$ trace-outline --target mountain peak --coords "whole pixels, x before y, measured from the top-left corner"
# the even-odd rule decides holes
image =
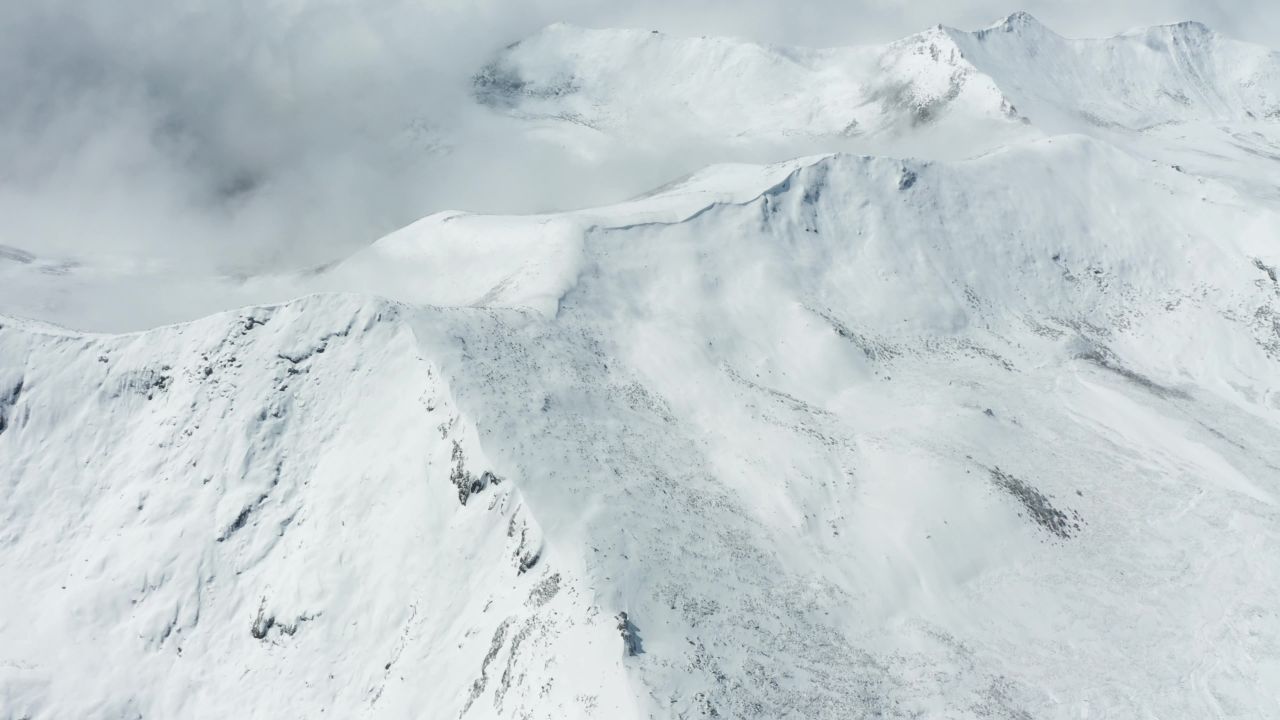
[[[1026,11],[1019,10],[1012,13],[988,28],[990,30],[1002,30],[1006,32],[1034,29],[1040,30],[1047,29],[1039,20]]]

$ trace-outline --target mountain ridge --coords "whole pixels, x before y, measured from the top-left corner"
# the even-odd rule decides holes
[[[855,104],[880,103],[882,113],[896,100],[880,97],[892,83],[877,90],[866,70],[856,68],[874,58],[910,89],[904,101],[919,114],[918,122],[928,122],[932,102],[952,103],[963,92],[966,68],[991,86],[981,91],[997,93],[983,112],[989,117],[1023,117],[1012,109],[1021,99],[1002,90],[1010,81],[1003,78],[1011,69],[1007,57],[980,67],[972,64],[975,58],[998,59],[983,47],[990,41],[1016,38],[1019,57],[1033,57],[1047,49],[1032,46],[1047,43],[1063,48],[1060,61],[1072,62],[1072,54],[1106,47],[1108,52],[1130,51],[1136,42],[1159,57],[1169,47],[1207,46],[1205,52],[1231,54],[1231,62],[1262,63],[1272,67],[1280,62],[1280,55],[1259,46],[1223,38],[1200,23],[1189,22],[1139,29],[1102,39],[1068,39],[1056,34],[1027,13],[1015,13],[985,29],[972,32],[941,26],[887,44],[818,50],[762,45],[726,38],[672,38],[659,32],[592,30],[558,23],[508,48],[476,78],[478,97],[494,107],[520,108],[532,118],[567,119],[592,127],[611,122],[608,115],[591,116],[587,107],[556,110],[576,94],[592,91],[597,82],[609,83],[607,71],[575,66],[578,57],[598,58],[595,62],[616,63],[589,49],[599,42],[612,48],[617,55],[652,54],[647,48],[654,43],[675,44],[683,54],[699,47],[717,57],[715,63],[696,63],[692,66],[741,67],[761,75],[760,83],[767,84],[767,75],[784,69],[770,69],[768,57],[814,71],[829,61],[865,88],[851,96],[832,78],[825,81],[832,85],[801,92],[832,93],[831,99],[853,97]],[[1239,117],[1280,118],[1280,90],[1272,83],[1268,91],[1233,110]],[[680,94],[681,102],[700,106],[692,92],[686,95],[673,70],[668,79],[654,85]],[[920,53],[929,56],[938,67],[894,70],[892,66]],[[912,83],[942,83],[938,74],[956,74],[959,85],[945,86],[940,93]],[[1087,66],[1103,78],[1125,65],[1107,69],[1105,63],[1093,62]],[[837,135],[840,129],[818,125],[796,131]],[[1274,73],[1258,72],[1242,86],[1274,77]],[[622,66],[659,72],[643,63],[623,60]],[[702,94],[715,97],[715,87],[704,82]],[[591,99],[594,106],[614,102],[603,96]],[[830,106],[826,115],[840,114],[839,106]],[[876,133],[878,126],[871,122],[868,131]],[[1184,93],[1182,88],[1172,88],[1169,93]]]

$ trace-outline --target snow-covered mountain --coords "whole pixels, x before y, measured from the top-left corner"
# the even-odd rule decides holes
[[[621,204],[544,216],[433,214],[331,267],[291,278],[188,278],[159,267],[76,267],[10,250],[0,262],[0,444],[0,717],[844,718],[855,717],[1265,717],[1280,714],[1280,507],[1280,130],[1277,55],[1186,24],[1097,40],[1065,40],[1021,13],[975,34],[939,28],[884,47],[818,51],[555,26],[507,51],[477,74],[477,99],[572,151],[609,153],[615,144],[700,141],[755,150],[789,136],[901,148],[920,159],[827,152],[770,164],[717,164]],[[127,335],[68,330],[50,322],[101,328],[119,321],[85,300],[128,290],[140,298]]]
[[[1280,118],[1280,53],[1224,38],[1196,22],[1150,28],[1103,40],[1074,40],[1059,36],[1025,13],[1016,13],[988,29],[971,33],[940,26],[888,45],[818,50],[765,46],[723,38],[676,38],[655,32],[587,29],[558,25],[509,48],[474,78],[478,100],[521,117],[577,124],[644,143],[686,133],[724,139],[748,139],[779,135],[846,136],[917,133],[944,125],[970,138],[980,126],[1003,138],[1019,138],[1023,123],[1054,131],[1094,126],[1140,129],[1167,122],[1269,120]]]

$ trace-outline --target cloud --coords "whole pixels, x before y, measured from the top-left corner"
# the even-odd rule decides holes
[[[939,22],[962,27],[983,26],[1017,8],[988,0],[916,2],[873,0],[793,3],[759,0],[656,1],[642,4],[575,0],[364,0],[177,0],[173,2],[46,0],[6,3],[0,10],[0,196],[0,243],[54,256],[122,255],[186,260],[218,267],[300,266],[329,260],[429,212],[450,208],[524,212],[608,201],[663,180],[691,157],[689,148],[677,148],[682,160],[636,154],[597,165],[522,141],[509,125],[474,105],[468,96],[470,75],[495,51],[553,21],[660,29],[680,34],[727,34],[786,44],[833,45],[890,40]],[[1277,45],[1280,11],[1262,0],[1113,2],[1094,0],[1038,1],[1022,4],[1052,27],[1070,35],[1103,35],[1139,25],[1195,18],[1239,37]]]

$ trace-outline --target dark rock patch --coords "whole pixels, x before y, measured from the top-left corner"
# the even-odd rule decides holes
[[[1265,264],[1260,258],[1254,258],[1253,263],[1255,267],[1266,274],[1272,283],[1280,283],[1278,279],[1278,273],[1276,268]]]
[[[491,471],[485,471],[476,476],[465,465],[465,454],[459,442],[454,441],[451,456],[452,466],[450,474],[450,481],[456,488],[460,504],[465,506],[471,496],[478,494],[491,485],[501,485],[502,479]]]
[[[20,378],[8,391],[0,395],[0,434],[4,433],[9,426],[9,417],[12,410],[16,405],[24,389],[24,379]]]
[[[512,620],[508,618],[498,625],[491,640],[490,647],[483,659],[479,677],[473,683],[467,699],[464,704],[462,713],[464,716],[474,702],[484,691],[488,681],[487,670],[489,666],[498,655],[505,641],[507,631]]]
[[[1163,385],[1121,364],[1116,356],[1105,348],[1098,347],[1077,355],[1077,359],[1084,360],[1113,373],[1160,397],[1168,399],[1188,399],[1191,397],[1184,391]]]
[[[304,614],[297,616],[292,623],[282,623],[273,615],[266,615],[265,610],[265,598],[263,598],[256,617],[251,627],[251,635],[257,640],[266,640],[273,629],[282,635],[291,637],[295,635],[302,624],[318,617],[314,614]]]
[[[528,605],[535,608],[541,607],[547,603],[557,595],[561,586],[561,576],[558,572],[547,577],[540,581],[532,588],[526,601]]]
[[[643,644],[637,627],[631,620],[627,612],[621,610],[616,617],[618,629],[622,638],[624,651],[627,656],[636,656],[644,653]]]
[[[174,379],[171,366],[166,364],[155,369],[149,368],[125,373],[117,385],[112,397],[119,397],[127,393],[144,395],[149,401],[158,395],[168,390]]]
[[[22,264],[30,264],[36,259],[34,255],[26,251],[10,246],[4,245],[0,245],[0,259]]]
[[[1029,518],[1044,530],[1062,539],[1069,539],[1079,532],[1083,521],[1078,512],[1074,511],[1064,512],[1053,505],[1050,498],[1031,485],[1003,471],[996,466],[989,470],[993,483],[1020,502],[1024,508]]]

